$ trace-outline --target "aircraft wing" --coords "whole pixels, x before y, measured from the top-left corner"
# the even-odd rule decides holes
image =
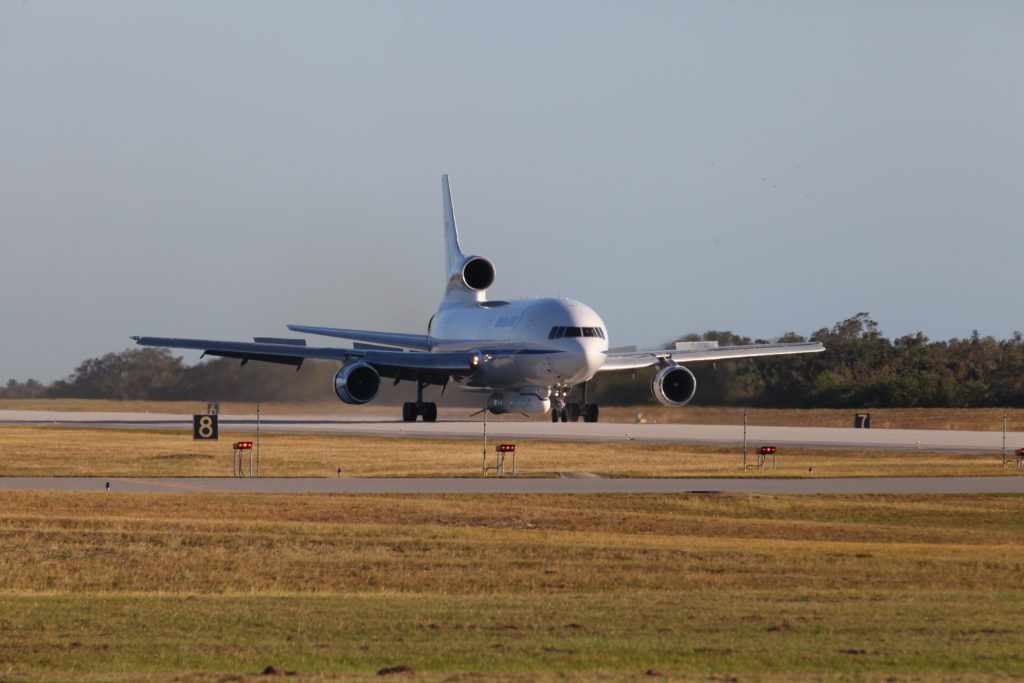
[[[429,350],[430,346],[428,335],[406,334],[335,328],[297,325],[287,325],[288,329],[299,332],[347,339],[358,341],[422,350]]]
[[[377,368],[382,376],[406,378],[419,372],[425,372],[435,375],[467,376],[475,370],[478,360],[471,352],[450,352],[440,353],[408,352],[375,348],[352,348],[308,347],[303,340],[259,338],[254,342],[240,342],[194,339],[151,337],[132,337],[140,346],[150,346],[199,350],[209,355],[240,359],[243,365],[250,360],[300,366],[305,359],[321,359],[344,361],[361,360]]]
[[[687,349],[673,349],[646,351],[609,352],[605,362],[599,371],[612,371],[644,368],[667,361],[682,363],[704,362],[766,356],[823,352],[824,348],[821,342],[811,342],[755,344],[750,345]]]

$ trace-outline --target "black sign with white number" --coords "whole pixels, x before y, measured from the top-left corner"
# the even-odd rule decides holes
[[[193,415],[193,440],[218,440],[218,415]]]

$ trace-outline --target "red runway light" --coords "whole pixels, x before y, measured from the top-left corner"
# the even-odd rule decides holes
[[[497,452],[504,453],[515,452],[516,448],[516,444],[501,444],[497,446]]]
[[[249,441],[240,441],[234,443],[234,448],[240,450],[249,449],[253,449],[253,442]]]
[[[759,451],[761,455],[775,454],[777,452],[777,448],[773,446],[764,446],[766,447],[761,447]]]

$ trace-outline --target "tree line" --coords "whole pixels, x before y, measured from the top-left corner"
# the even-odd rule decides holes
[[[824,353],[696,364],[690,367],[698,381],[694,404],[787,408],[1024,407],[1024,337],[1017,331],[1010,340],[1000,340],[974,332],[969,338],[932,341],[920,333],[887,339],[867,313],[859,313],[828,328],[819,329],[808,338],[792,333],[770,340],[753,340],[724,330],[681,336],[678,341],[716,341],[721,345],[778,342],[820,341],[827,347]],[[655,372],[650,369],[637,378],[599,375],[595,383],[597,402],[612,405],[630,405],[650,402],[650,380]]]
[[[695,405],[736,405],[789,408],[976,407],[1024,407],[1024,339],[1019,331],[1006,341],[973,333],[970,338],[932,341],[920,333],[889,340],[867,313],[860,313],[808,337],[826,345],[825,353],[696,364],[691,367],[698,381]],[[303,401],[336,400],[331,380],[339,365],[328,361],[306,361],[298,373],[291,367],[254,362],[241,368],[237,360],[218,358],[190,366],[167,349],[134,348],[83,361],[68,378],[45,385],[33,379],[22,382],[11,380],[0,391],[0,398],[96,398],[130,400]],[[652,403],[650,384],[654,369],[635,372],[601,374],[592,383],[588,399],[604,405],[643,405]],[[716,341],[721,345],[805,341],[809,339],[793,333],[771,340],[753,340],[725,330],[680,336],[679,341]],[[411,383],[396,387],[385,381],[379,401],[387,404],[410,399]],[[444,402],[469,405],[475,400],[449,388]]]

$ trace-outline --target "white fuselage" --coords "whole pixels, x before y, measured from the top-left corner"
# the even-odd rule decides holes
[[[549,298],[502,301],[471,301],[445,302],[430,325],[431,351],[476,351],[481,357],[479,369],[467,381],[470,386],[531,391],[547,396],[547,390],[569,387],[589,380],[603,365],[608,348],[607,333],[603,321],[591,308],[574,300]],[[489,345],[501,344],[501,352],[489,353]]]

